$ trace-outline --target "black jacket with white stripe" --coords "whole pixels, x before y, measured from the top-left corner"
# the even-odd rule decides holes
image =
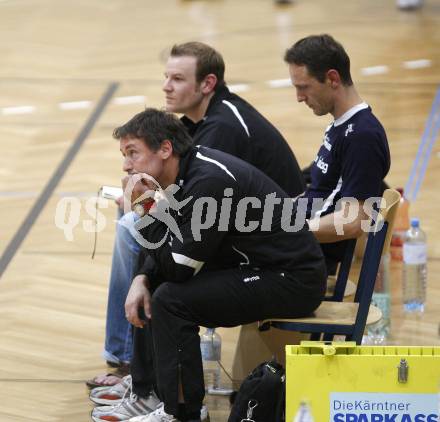
[[[305,222],[298,231],[293,230],[296,213],[296,205],[280,187],[258,169],[231,155],[205,147],[194,147],[185,156],[180,158],[179,169],[176,185],[180,187],[174,195],[175,200],[184,205],[177,211],[175,206],[171,205],[167,212],[177,224],[180,233],[170,230],[170,225],[163,223],[164,219],[153,212],[154,219],[149,215],[136,223],[136,227],[146,226],[139,231],[148,243],[162,243],[159,247],[148,250],[148,257],[139,273],[146,274],[155,285],[154,278],[174,282],[184,282],[200,271],[209,271],[246,266],[250,268],[267,269],[283,272],[298,272],[306,274],[324,268],[323,256],[318,243]],[[322,283],[318,276],[317,285],[307,285],[306,289],[316,290],[319,296]]]
[[[273,180],[291,197],[295,197],[304,192],[305,185],[302,173],[293,152],[279,131],[253,107],[242,98],[232,93],[225,86],[218,89],[210,101],[205,117],[199,122],[195,124],[185,116],[181,119],[188,129],[196,145],[198,144],[223,151],[245,160],[259,169]]]

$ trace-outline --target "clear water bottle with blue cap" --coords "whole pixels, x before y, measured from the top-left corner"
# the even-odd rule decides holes
[[[205,387],[206,391],[210,394],[223,395],[230,395],[233,390],[229,388],[224,388],[220,385],[221,377],[221,369],[220,365],[221,357],[221,337],[215,330],[215,328],[207,328],[205,332],[200,337],[200,344],[204,375]]]
[[[221,337],[216,333],[214,328],[207,328],[206,332],[202,334],[200,344],[205,380],[205,387],[207,391],[210,389],[216,389],[219,387],[220,377],[220,367],[218,362],[221,358]]]
[[[403,301],[404,311],[410,313],[422,313],[424,310],[426,295],[427,271],[427,245],[426,234],[420,227],[419,219],[412,218],[410,228],[406,233],[403,248],[403,276],[402,280],[403,290]]]

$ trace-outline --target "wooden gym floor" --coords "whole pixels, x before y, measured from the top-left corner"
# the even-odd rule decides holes
[[[83,380],[106,370],[100,357],[103,341],[105,313],[116,207],[111,203],[101,210],[107,223],[99,235],[96,259],[90,259],[93,242],[86,202],[103,185],[118,185],[122,174],[119,147],[111,137],[112,130],[146,106],[163,107],[161,87],[166,48],[179,41],[198,40],[212,44],[225,56],[228,83],[270,119],[286,136],[302,166],[310,162],[320,144],[329,116],[317,118],[304,105],[296,103],[294,90],[285,84],[289,74],[282,60],[284,50],[299,38],[314,33],[329,32],[344,44],[351,58],[353,77],[363,98],[370,103],[388,131],[393,163],[387,182],[394,187],[405,186],[440,82],[440,0],[427,0],[423,10],[410,12],[397,11],[393,0],[355,0],[351,1],[297,0],[290,6],[277,6],[270,0],[140,1],[1,0],[0,5],[0,143],[0,246],[2,273],[0,281],[0,421],[88,421],[91,408]],[[440,344],[438,334],[440,295],[440,230],[437,220],[439,210],[440,146],[434,146],[417,199],[411,205],[411,216],[419,216],[429,239],[428,297],[426,313],[418,322],[404,317],[401,311],[400,264],[393,264],[393,344]],[[54,222],[66,196],[78,198],[77,212],[66,215],[73,226],[70,242]],[[207,398],[213,422],[226,421],[229,407],[225,398]],[[223,330],[225,367],[230,370],[238,330]]]

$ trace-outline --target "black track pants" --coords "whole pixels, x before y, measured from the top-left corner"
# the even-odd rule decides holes
[[[205,392],[200,348],[199,325],[207,327],[231,327],[269,318],[278,317],[290,318],[308,315],[319,306],[323,296],[325,287],[325,270],[321,268],[311,271],[292,274],[265,270],[257,271],[245,268],[200,273],[184,283],[165,282],[156,289],[152,297],[152,320],[142,329],[135,329],[134,350],[132,364],[134,391],[139,394],[144,395],[154,388],[165,405],[165,411],[176,416],[178,407],[178,383],[181,378],[187,412],[196,412],[200,410]]]

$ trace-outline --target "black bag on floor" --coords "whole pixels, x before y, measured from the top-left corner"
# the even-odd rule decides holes
[[[242,420],[258,422],[284,422],[285,394],[285,370],[281,365],[274,361],[265,362],[256,367],[252,372],[242,383],[233,403],[228,422],[241,422]]]

